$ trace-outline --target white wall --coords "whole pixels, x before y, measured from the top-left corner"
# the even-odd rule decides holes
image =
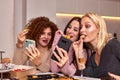
[[[15,45],[17,40],[17,36],[20,31],[22,31],[22,30],[24,27],[26,23],[26,0],[14,0],[14,47]]]
[[[56,22],[56,0],[27,0],[27,21],[34,17],[43,16],[47,16],[45,17],[51,18],[49,19],[55,22]]]
[[[56,12],[69,13],[74,13],[83,14],[90,11],[91,13],[91,11],[94,12],[98,13],[105,16],[107,15],[108,16],[120,16],[120,0],[56,0],[56,5],[57,9],[56,7]]]
[[[13,24],[14,20],[13,22],[14,15],[13,17],[14,13],[13,15],[14,5],[14,0],[0,0],[0,51],[3,50],[5,51],[5,54],[3,54],[3,57],[7,56],[8,57],[12,57],[12,55],[14,48],[13,46],[14,42],[14,29]]]

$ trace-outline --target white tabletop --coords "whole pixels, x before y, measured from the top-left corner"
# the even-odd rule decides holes
[[[84,80],[102,80],[98,78],[87,77],[82,77],[86,79]],[[73,78],[78,79],[80,79],[80,76],[73,76]]]

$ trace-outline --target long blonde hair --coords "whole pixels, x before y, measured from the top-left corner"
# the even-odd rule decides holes
[[[100,32],[99,30],[98,37],[98,43],[96,47],[98,49],[102,49],[107,42],[108,40],[108,36],[109,38],[108,34],[105,21],[103,18],[95,13],[94,13],[88,12],[90,13],[86,13],[82,18],[87,17],[91,19],[96,26],[98,29],[99,27]]]

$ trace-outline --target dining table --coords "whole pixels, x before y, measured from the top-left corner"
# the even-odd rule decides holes
[[[47,72],[43,73],[37,70],[36,69],[35,67],[22,65],[14,65],[14,68],[5,70],[0,70],[0,77],[1,79],[0,80],[60,80],[57,78],[64,77],[68,78],[66,77],[70,78],[71,77],[72,79],[73,80],[82,80],[81,77],[81,76],[67,76],[61,73],[57,73]],[[84,80],[115,80],[111,78],[99,78],[87,77],[83,76]]]

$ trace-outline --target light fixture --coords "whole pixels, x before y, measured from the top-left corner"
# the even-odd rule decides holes
[[[79,16],[80,17],[84,15],[80,14],[73,14],[61,13],[56,13],[56,16],[64,16],[68,17],[66,16],[70,17]],[[106,19],[111,19],[120,20],[120,17],[107,16],[101,16]]]

